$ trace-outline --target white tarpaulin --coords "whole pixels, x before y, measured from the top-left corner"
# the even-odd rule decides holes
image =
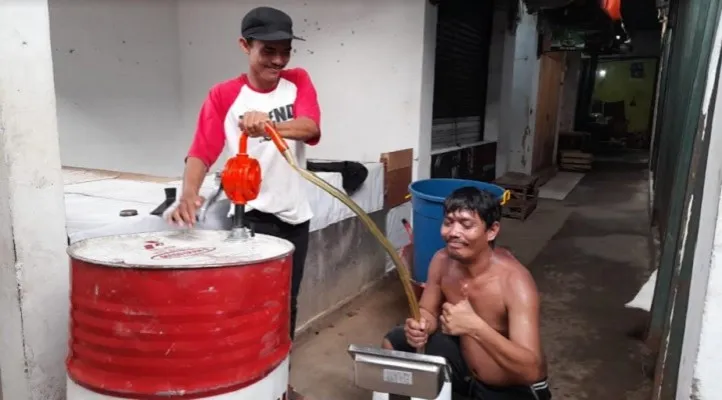
[[[176,187],[180,195],[180,181],[163,183],[108,178],[104,179],[69,184],[65,185],[65,194],[67,229],[72,242],[85,238],[113,234],[165,229],[173,229],[159,217],[148,214],[165,200],[164,188]],[[311,231],[319,230],[339,221],[354,216],[353,212],[342,203],[311,183],[307,183],[308,194],[314,217],[311,222]],[[374,212],[383,209],[383,167],[381,163],[367,163],[368,177],[362,186],[351,198],[367,212]],[[341,173],[320,172],[316,175],[343,191]],[[213,192],[214,177],[208,175],[201,190],[202,196],[208,196]],[[119,212],[125,209],[136,209],[139,215],[132,217],[120,217]]]

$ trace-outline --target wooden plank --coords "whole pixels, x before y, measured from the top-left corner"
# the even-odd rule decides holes
[[[496,182],[510,191],[510,199],[505,205],[502,210],[502,216],[514,219],[525,220],[537,206],[539,189],[535,184],[538,178],[527,176],[524,177],[523,183],[533,182],[534,184],[530,185],[526,185],[521,188],[511,188],[507,185],[503,185],[504,181],[500,182]]]
[[[523,221],[527,219],[535,209],[538,203],[534,202],[534,203],[530,204],[526,207],[513,207],[515,208],[506,207],[503,209],[502,214],[505,217],[515,219],[519,219]]]
[[[527,121],[528,124],[535,124],[531,162],[533,174],[554,164],[554,150],[558,127],[558,115],[564,75],[563,71],[566,57],[565,53],[546,53],[541,56],[539,61],[540,65],[538,80],[538,89],[536,101],[536,116],[534,121]]]
[[[384,153],[381,154],[380,158],[381,162],[385,164],[387,170],[392,171],[397,169],[401,169],[413,166],[413,149],[407,149]]]
[[[593,160],[593,156],[592,154],[584,153],[567,153],[563,152],[562,155],[562,159],[566,158],[569,159],[578,159]]]
[[[530,186],[534,186],[537,180],[537,177],[521,173],[513,172],[509,172],[504,175],[496,179],[494,183],[498,185],[503,186],[507,189],[516,188],[525,188]]]
[[[560,167],[568,166],[581,167],[586,167],[590,168],[592,167],[592,163],[586,162],[577,162],[574,161],[570,162],[562,162],[560,165]]]
[[[592,164],[590,162],[573,160],[563,160],[561,164],[561,165],[574,166],[585,166],[591,167]]]
[[[586,168],[578,167],[562,167],[561,169],[568,172],[587,172],[591,170],[591,167]]]
[[[407,202],[408,188],[412,179],[413,155],[413,149],[402,150],[381,154],[380,159],[384,166],[384,208],[389,209]]]
[[[564,157],[566,158],[562,158],[562,163],[578,163],[587,164],[591,165],[593,161],[589,159],[581,158],[572,158]]]

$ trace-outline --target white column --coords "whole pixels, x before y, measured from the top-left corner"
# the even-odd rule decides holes
[[[508,27],[508,11],[497,11],[495,16],[492,40],[493,49],[490,55],[490,64],[493,58],[498,65],[497,73],[492,74],[490,65],[489,87],[491,91],[492,79],[497,87],[495,98],[498,102],[494,116],[497,120],[495,137],[487,137],[487,130],[485,125],[485,140],[497,140],[496,163],[496,178],[503,175],[509,170],[509,158],[511,138],[514,127],[512,123],[515,117],[512,111],[512,91],[515,69],[514,71],[516,47],[516,31],[510,31]],[[489,113],[491,101],[487,95],[487,113]]]
[[[413,180],[426,179],[430,177],[431,167],[431,142],[434,86],[434,76],[436,53],[436,28],[438,17],[438,7],[430,4],[428,0],[424,4],[423,18],[424,22],[423,27],[422,42],[421,85],[419,134],[418,142],[414,156],[415,160],[413,172]]]
[[[529,15],[526,8],[523,4],[520,13],[521,19],[516,31],[513,71],[508,110],[508,116],[504,118],[508,122],[504,134],[508,135],[508,145],[507,171],[531,174],[535,128],[539,72],[539,60],[537,56],[537,45],[538,39],[536,15]]]
[[[68,281],[68,262],[65,252],[66,238],[62,180],[61,174],[47,0],[0,0],[0,111],[0,317],[0,398],[7,400],[49,400],[64,399],[64,357],[67,349]]]
[[[719,371],[722,364],[722,199],[721,195],[722,179],[722,158],[718,157],[722,150],[722,82],[716,81],[719,65],[722,60],[722,30],[718,29],[711,52],[707,75],[707,83],[701,112],[707,112],[709,105],[714,103],[714,113],[706,116],[703,122],[704,127],[710,126],[709,136],[704,139],[709,141],[709,151],[705,168],[704,187],[701,202],[699,225],[694,253],[693,265],[681,358],[679,367],[676,399],[685,399],[714,400],[719,398],[722,390],[722,382]],[[716,98],[711,97],[716,88]]]

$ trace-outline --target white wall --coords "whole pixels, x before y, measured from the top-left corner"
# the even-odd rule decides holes
[[[121,1],[101,0],[51,0],[49,4],[62,160],[64,165],[167,175],[178,175],[182,169],[183,156],[191,136],[180,128],[180,80],[181,76],[175,0],[125,0]]]
[[[311,149],[308,155],[313,158],[377,161],[381,152],[413,147],[418,159],[416,169],[428,175],[431,118],[422,117],[422,113],[431,110],[434,59],[423,52],[434,49],[436,9],[425,2],[410,0],[370,0],[362,2],[351,0],[311,0],[295,3],[279,0],[260,2],[229,0],[153,0],[52,0],[51,21],[58,93],[62,156],[65,165],[164,175],[179,175],[182,170],[182,160],[191,140],[200,104],[212,85],[246,71],[246,61],[237,45],[242,16],[252,7],[266,5],[282,8],[293,17],[297,33],[308,40],[295,42],[291,66],[302,66],[309,71],[317,87],[322,108],[323,139],[320,145]]]
[[[521,11],[521,20],[516,31],[512,82],[510,99],[508,105],[508,114],[503,118],[509,122],[505,130],[508,136],[507,149],[507,171],[531,173],[536,113],[536,106],[538,87],[539,61],[537,57],[537,19],[535,15],[529,15],[524,7]]]
[[[294,19],[296,33],[307,40],[293,43],[296,50],[291,61],[291,66],[303,66],[308,70],[316,85],[322,107],[323,138],[321,144],[309,150],[309,157],[318,158],[378,161],[380,153],[418,146],[421,102],[426,2],[407,0],[373,0],[362,2],[352,0],[330,1],[309,1],[295,5],[281,0],[254,3],[249,1],[219,0],[179,0],[179,20],[183,75],[183,115],[194,115],[212,82],[246,72],[246,63],[236,45],[242,15],[250,8],[259,5],[275,6],[286,10]],[[185,130],[192,130],[193,121],[186,121]]]

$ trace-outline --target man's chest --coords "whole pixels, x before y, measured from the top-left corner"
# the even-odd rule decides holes
[[[493,277],[475,280],[471,279],[465,279],[451,274],[443,277],[441,283],[442,292],[447,302],[455,304],[467,298],[477,314],[489,324],[498,331],[503,332],[507,331],[507,311],[500,279]]]

